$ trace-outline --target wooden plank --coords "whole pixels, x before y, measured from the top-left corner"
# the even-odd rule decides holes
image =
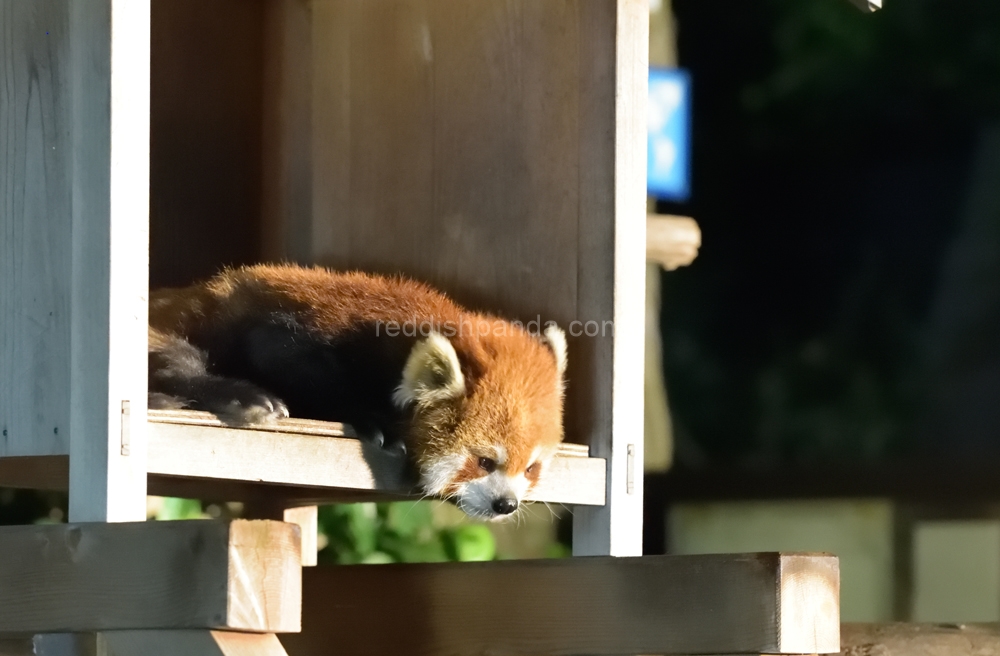
[[[240,520],[231,522],[199,521],[76,524],[0,527],[0,633],[37,633],[105,630],[203,628],[267,632],[300,630],[300,539],[298,526],[281,522]]]
[[[416,491],[406,460],[352,438],[353,429],[340,423],[287,419],[265,427],[227,428],[211,414],[191,411],[155,411],[150,413],[148,467],[150,492],[158,495],[263,502],[280,505],[285,500],[297,505],[325,502],[412,498]],[[605,460],[586,457],[587,447],[565,443],[528,498],[537,501],[579,505],[604,503]],[[0,458],[0,486],[66,490],[67,461],[65,456]]]
[[[310,258],[312,169],[311,162],[312,110],[311,97],[314,92],[310,85],[312,65],[311,19],[332,3],[325,2],[304,2],[300,0],[267,0],[260,3],[241,3],[264,7],[263,52],[263,128],[262,133],[264,174],[261,185],[261,204],[262,226],[261,253],[265,261],[279,261],[308,262]]]
[[[318,539],[318,509],[317,505],[293,506],[288,506],[289,501],[283,500],[279,494],[271,496],[255,498],[244,503],[243,510],[241,517],[248,519],[265,519],[276,520],[298,525],[300,529],[301,549],[301,563],[304,567],[317,565]]]
[[[148,631],[117,631],[81,634],[43,634],[34,637],[34,651],[28,652],[39,656],[174,656],[182,654],[186,656],[285,656],[286,653],[274,633],[254,634],[218,631],[181,630],[169,631]]]
[[[262,260],[261,185],[270,180],[262,171],[262,139],[264,2],[247,2],[243,0],[151,0],[150,105],[150,206],[150,287],[182,286],[214,274],[224,265],[251,264]]]
[[[396,497],[415,493],[415,483],[406,460],[356,439],[328,436],[322,422],[292,421],[287,423],[311,429],[311,433],[285,433],[283,428],[275,431],[151,422],[149,468],[150,475],[206,479],[223,479],[340,490],[362,490],[386,493]],[[570,446],[557,456],[527,499],[531,500],[570,504],[601,504],[604,499],[605,462],[601,459],[580,457],[579,447]]]
[[[1000,629],[995,625],[953,624],[925,624],[903,623],[879,624],[845,623],[842,627],[841,653],[845,656],[1000,656]]]
[[[66,454],[69,447],[69,379],[72,186],[69,4],[64,0],[30,1],[0,0],[0,279],[4,282],[0,299],[0,439],[0,456]]]
[[[34,647],[32,637],[14,638],[0,639],[0,656],[37,656]]]
[[[283,513],[282,521],[299,525],[301,540],[301,566],[316,566],[318,561],[318,507],[314,505],[286,508]]]
[[[323,567],[304,571],[303,633],[280,637],[291,655],[300,656],[327,654],[332,644],[343,655],[393,653],[440,656],[479,653],[530,654],[737,654],[834,653],[839,651],[839,575],[836,557],[818,554],[770,554],[761,554],[608,558],[604,557],[481,563]],[[786,614],[791,603],[803,606],[791,615]],[[392,631],[385,630],[385,618],[392,618]]]
[[[82,0],[69,3],[70,87],[72,98],[72,161],[73,165],[70,294],[69,414],[71,467],[69,516],[72,521],[124,521],[145,519],[145,438],[148,265],[150,0]]]
[[[32,456],[0,457],[0,487],[64,491],[68,489],[69,473],[69,457],[64,455],[52,455],[50,456]]]
[[[643,383],[645,227],[644,214],[646,103],[648,67],[648,3],[644,0],[616,0],[612,2],[580,4],[585,45],[581,52],[584,107],[581,112],[581,187],[588,198],[582,203],[580,219],[580,285],[577,311],[582,319],[605,321],[613,318],[613,334],[595,340],[595,350],[586,365],[591,369],[586,377],[606,399],[589,416],[574,418],[591,422],[588,433],[591,455],[608,459],[607,503],[603,507],[579,509],[574,515],[574,555],[637,555],[642,553],[643,439]]]

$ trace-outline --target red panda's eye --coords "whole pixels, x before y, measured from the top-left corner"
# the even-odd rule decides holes
[[[537,473],[538,469],[538,463],[536,462],[527,467],[525,471],[525,475],[531,476]]]
[[[497,464],[494,460],[484,457],[480,457],[478,461],[479,467],[488,473],[492,473],[495,471]]]

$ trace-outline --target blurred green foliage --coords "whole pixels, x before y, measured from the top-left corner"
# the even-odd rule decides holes
[[[319,554],[321,562],[341,564],[409,562],[480,561],[493,560],[496,556],[495,539],[487,526],[480,524],[465,524],[454,526],[443,526],[435,519],[432,502],[412,502],[342,504],[321,507],[319,513],[319,531],[326,537],[327,545]]]

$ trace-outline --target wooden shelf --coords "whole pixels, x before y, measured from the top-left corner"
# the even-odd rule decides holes
[[[297,419],[284,419],[272,426],[250,428],[225,426],[209,413],[189,411],[149,411],[148,456],[149,494],[238,501],[283,498],[295,504],[416,498],[415,482],[405,459],[357,440],[348,425]],[[603,505],[605,498],[606,460],[587,456],[587,446],[564,444],[528,499],[570,505]],[[0,458],[0,486],[66,490],[68,478],[68,456],[30,456]]]

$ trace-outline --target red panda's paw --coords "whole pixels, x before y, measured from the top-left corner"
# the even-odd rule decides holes
[[[224,424],[239,425],[268,424],[289,416],[287,406],[277,397],[250,383],[241,380],[223,379],[225,382],[215,380],[216,386],[209,398],[203,398],[204,409],[214,413]]]

